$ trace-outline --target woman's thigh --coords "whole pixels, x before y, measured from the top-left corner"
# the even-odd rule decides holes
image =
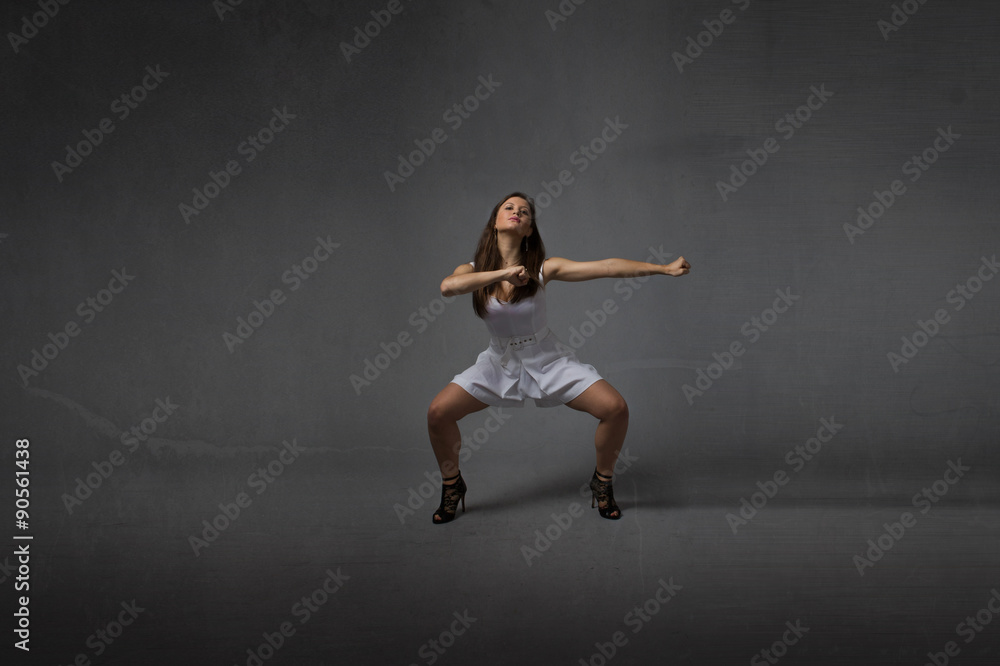
[[[590,386],[579,396],[565,404],[570,407],[577,410],[586,412],[601,420],[627,414],[627,405],[624,399],[616,389],[607,380],[601,379]]]
[[[472,413],[485,409],[488,405],[474,397],[463,388],[455,383],[449,383],[433,400],[429,409],[429,418],[436,419],[457,421]]]

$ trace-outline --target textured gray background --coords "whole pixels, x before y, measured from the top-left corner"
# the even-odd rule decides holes
[[[996,662],[999,623],[965,644],[955,630],[1000,584],[998,339],[1000,280],[990,281],[959,311],[946,297],[997,252],[998,16],[995,2],[928,2],[886,39],[876,25],[894,12],[885,2],[586,2],[553,28],[546,16],[558,2],[410,2],[348,63],[341,49],[386,3],[248,0],[220,15],[211,2],[70,2],[16,50],[5,42],[0,328],[3,344],[1,496],[11,512],[15,438],[31,437],[33,659],[12,651],[20,663],[69,663],[81,652],[97,663],[239,663],[332,568],[351,578],[267,663],[429,663],[419,649],[465,609],[478,620],[439,663],[578,663],[620,629],[630,636],[612,663],[747,662],[798,618],[812,630],[786,657],[799,663],[921,663],[956,639],[963,664]],[[602,522],[577,490],[593,471],[593,419],[567,409],[517,411],[464,463],[470,512],[444,528],[430,525],[435,494],[411,515],[401,512],[435,468],[424,425],[427,404],[488,342],[467,295],[441,307],[439,281],[470,255],[492,205],[512,189],[538,194],[566,168],[575,180],[538,212],[538,225],[551,257],[648,259],[651,247],[693,263],[689,277],[652,279],[630,293],[614,280],[549,285],[550,326],[565,341],[609,298],[619,307],[579,350],[630,402],[629,465],[615,482],[625,519]],[[736,536],[724,517],[786,464],[784,454],[814,435],[823,417],[844,427]],[[766,309],[779,288],[802,297],[703,394],[689,402],[682,391]],[[852,559],[907,509],[918,524],[861,577]],[[908,189],[870,230],[850,241],[843,227],[898,177]],[[188,540],[243,490],[254,500],[211,546],[195,555]],[[223,336],[277,287],[288,297],[252,336],[230,353]],[[189,225],[177,209],[230,160],[243,169]],[[912,360],[894,371],[886,357],[940,308],[951,318]],[[86,639],[131,599],[147,611],[98,657]],[[716,184],[772,136],[781,146],[746,184],[723,200]],[[684,589],[636,635],[622,619],[671,576]],[[589,509],[540,558],[527,565],[522,551],[575,501]],[[736,19],[681,73],[672,56],[728,6]],[[116,128],[61,182],[51,166],[107,116]],[[64,496],[117,448],[127,459],[83,504],[67,511]],[[383,174],[439,127],[448,138],[403,182],[390,189]],[[959,458],[971,470],[925,515],[910,500]],[[248,478],[294,438],[305,452],[258,496]],[[18,369],[71,321],[82,329],[37,376],[23,380]],[[949,127],[962,137],[915,183],[901,169]],[[237,146],[271,120],[274,107],[296,116],[251,163]],[[168,397],[179,408],[131,453],[119,438]],[[157,65],[169,75],[123,120],[110,105]],[[88,323],[76,308],[124,268],[135,279]],[[320,236],[340,245],[296,291],[281,276],[313,251]],[[403,332],[413,341],[360,393],[349,381]],[[774,123],[806,102],[814,85],[834,94],[790,139]],[[584,172],[573,154],[598,136],[610,117],[628,126]],[[458,128],[443,113],[475,91],[482,76],[500,84]],[[5,34],[39,9],[34,1],[5,4]],[[485,412],[462,421],[466,435],[485,425]],[[8,554],[0,585],[15,597]]]

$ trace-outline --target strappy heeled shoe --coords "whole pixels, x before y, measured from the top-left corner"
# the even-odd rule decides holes
[[[432,519],[435,524],[442,524],[452,521],[455,517],[459,501],[461,500],[463,514],[465,511],[465,503],[464,499],[467,489],[467,487],[460,472],[454,476],[442,479],[442,491],[441,504],[433,515]],[[457,479],[455,483],[449,484],[443,483]]]
[[[621,517],[621,511],[615,501],[613,493],[612,479],[598,473],[596,469],[590,483],[590,487],[592,491],[592,508],[596,505],[602,518],[616,520]]]

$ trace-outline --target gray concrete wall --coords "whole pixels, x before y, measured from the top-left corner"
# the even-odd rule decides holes
[[[143,552],[185,579],[212,579],[192,553],[187,538],[241,491],[256,492],[247,479],[294,439],[307,461],[265,485],[254,533],[364,529],[373,544],[400,528],[393,508],[434,469],[424,414],[432,397],[488,344],[468,296],[442,301],[439,281],[472,255],[479,231],[499,197],[518,188],[536,197],[539,229],[552,257],[688,258],[694,270],[684,278],[549,284],[550,327],[624,394],[632,409],[628,446],[652,507],[717,507],[719,517],[780,470],[791,474],[780,499],[788,506],[904,504],[958,459],[973,471],[946,498],[972,512],[996,501],[1000,468],[997,376],[1000,285],[997,273],[997,11],[993,2],[902,3],[840,2],[416,2],[384,3],[248,0],[244,2],[70,2],[48,18],[34,1],[5,6],[3,170],[0,258],[4,468],[13,470],[15,438],[30,437],[37,533],[61,545],[45,555],[47,583],[38,583],[69,627],[54,658],[66,661],[103,613],[89,609],[101,584],[83,575],[113,551],[112,572]],[[593,421],[568,409],[515,412],[467,465],[513,493],[527,474],[543,487],[557,476],[574,492],[591,471]],[[121,464],[88,495],[78,485],[118,451]],[[250,545],[213,566],[254,570]],[[206,635],[220,660],[237,656],[221,638]],[[472,416],[463,425],[471,435],[483,422]]]

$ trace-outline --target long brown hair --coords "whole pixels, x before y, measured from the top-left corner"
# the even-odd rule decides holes
[[[501,207],[508,200],[514,197],[519,197],[527,201],[530,209],[532,234],[522,240],[521,247],[523,264],[529,277],[528,283],[520,287],[515,287],[509,303],[533,296],[537,291],[539,284],[537,277],[545,258],[545,249],[536,224],[536,211],[534,201],[522,192],[514,192],[504,197],[496,204],[486,225],[482,232],[475,252],[474,261],[476,272],[494,271],[503,268],[503,258],[499,250],[495,223]],[[496,285],[488,285],[473,291],[473,305],[476,315],[482,318],[486,316],[486,304]]]

